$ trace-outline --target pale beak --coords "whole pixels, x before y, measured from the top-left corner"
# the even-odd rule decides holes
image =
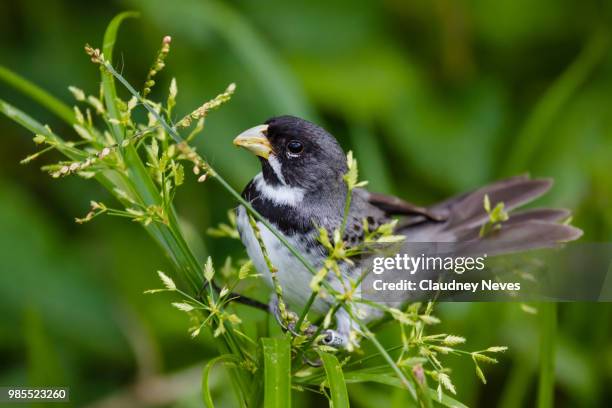
[[[233,140],[234,145],[246,148],[248,150],[254,154],[267,160],[271,153],[272,154],[273,150],[266,136],[268,125],[258,125],[243,132]]]

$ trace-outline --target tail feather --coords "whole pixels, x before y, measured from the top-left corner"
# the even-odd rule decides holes
[[[434,211],[447,211],[448,219],[442,223],[428,221],[403,227],[400,232],[405,234],[409,242],[456,242],[463,249],[494,254],[510,253],[538,248],[553,247],[561,243],[578,239],[582,234],[581,229],[558,223],[569,218],[570,212],[565,209],[533,209],[513,212],[516,208],[540,196],[550,189],[553,180],[547,179],[530,179],[526,176],[517,176],[488,185],[472,192],[459,195],[429,208]],[[484,208],[484,198],[487,194],[492,206],[502,202],[510,218],[484,237],[480,236],[481,227],[490,219]]]
[[[431,209],[435,209],[440,210],[452,207],[455,204],[461,201],[470,195],[478,192],[482,190],[489,190],[498,187],[509,186],[521,181],[525,181],[529,180],[529,176],[525,174],[522,175],[519,175],[500,180],[489,185],[480,188],[476,190],[470,191],[457,195],[451,197],[432,206],[431,205]]]
[[[537,208],[539,209],[531,209],[512,213],[510,219],[503,224],[507,225],[520,223],[531,220],[542,221],[553,223],[562,222],[566,220],[571,216],[571,211],[563,209]]]
[[[457,242],[476,242],[480,250],[490,253],[501,253],[521,251],[538,248],[554,247],[561,243],[571,241],[579,238],[582,234],[581,230],[572,226],[537,220],[527,220],[527,221],[511,223],[503,223],[500,229],[490,232],[484,239],[480,239],[479,230],[475,229],[471,229],[467,231],[460,232],[457,237]]]
[[[488,219],[488,215],[484,210],[483,204],[485,195],[488,196],[492,206],[494,206],[498,203],[503,202],[506,210],[508,212],[542,195],[549,190],[552,184],[552,180],[548,179],[537,179],[533,180],[520,178],[498,182],[480,189],[468,195],[461,200],[452,204],[449,208],[450,216],[448,228],[452,229],[460,226],[464,228],[468,226],[475,226],[483,223]]]

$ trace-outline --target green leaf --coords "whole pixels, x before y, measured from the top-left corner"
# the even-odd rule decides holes
[[[291,406],[291,351],[288,337],[281,337],[279,338],[263,338],[262,342],[264,362],[264,408],[286,407]]]
[[[64,141],[52,132],[51,129],[43,125],[22,111],[1,99],[0,100],[0,112],[7,116],[10,119],[14,121],[36,135],[41,135],[51,140],[62,142]],[[72,160],[78,160],[81,158],[69,150],[61,148],[58,148],[60,151]]]
[[[46,127],[22,111],[10,104],[1,99],[0,100],[0,111],[10,119],[14,121],[19,124],[33,133],[37,135],[42,135],[54,139],[58,138]]]
[[[202,381],[202,397],[204,404],[207,408],[214,408],[209,386],[209,381],[210,373],[213,367],[218,363],[232,363],[238,366],[241,361],[235,355],[229,354],[225,354],[212,359],[205,365],[203,372]]]
[[[0,65],[0,79],[9,85],[20,91],[25,95],[29,97],[68,123],[75,123],[75,115],[72,109],[61,101],[33,83],[8,69]]]
[[[345,407],[349,407],[349,400],[343,373],[342,368],[337,358],[332,354],[321,352],[319,354],[322,361],[327,376],[327,380],[331,393],[331,400],[333,408]]]
[[[103,47],[102,51],[106,60],[112,64],[112,57],[118,31],[121,24],[125,19],[138,17],[138,13],[134,12],[123,12],[114,17],[109,24],[105,32],[103,42]],[[104,70],[102,70],[102,80],[105,104],[109,114],[109,118],[114,119],[120,119],[120,110],[116,101],[117,97],[115,85],[113,76]],[[113,134],[119,143],[122,139],[121,125],[117,124],[112,124]]]

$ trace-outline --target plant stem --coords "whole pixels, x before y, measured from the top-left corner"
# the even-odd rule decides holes
[[[557,303],[542,303],[539,308],[541,333],[540,331],[540,365],[537,408],[549,408],[553,407],[554,401],[555,363],[555,350],[557,322]]]
[[[394,371],[402,383],[409,392],[411,396],[414,400],[418,402],[418,397],[414,386],[410,383],[401,370],[382,345],[376,338],[374,334],[370,332],[367,326],[362,322],[358,320],[354,320],[357,322],[365,337],[369,339],[383,357]]]
[[[270,258],[259,228],[256,221],[252,216],[248,216],[250,224],[263,256],[267,267],[271,275],[271,279],[274,287],[273,289],[276,294],[279,309],[281,317],[285,322],[286,325],[288,319],[287,310],[282,294],[282,288],[278,280],[277,271]]]
[[[340,236],[343,237],[345,231],[349,213],[351,204],[352,194],[352,190],[347,186],[347,196],[346,196],[344,209],[342,222],[340,232]]]
[[[296,324],[296,327],[298,331],[299,331],[305,319],[306,319],[307,315],[318,295],[318,293],[314,291],[310,294],[310,295],[302,311]]]
[[[314,290],[310,295],[299,317],[298,321],[296,325],[297,330],[300,330],[301,326],[318,295]],[[340,232],[340,236],[343,237],[350,209],[352,195],[352,191],[347,184],[347,195],[345,199],[345,203],[342,222]],[[313,336],[313,340],[320,332],[322,328],[318,328],[315,336]]]

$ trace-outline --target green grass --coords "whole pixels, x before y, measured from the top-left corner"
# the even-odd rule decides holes
[[[264,408],[279,408],[291,406],[291,350],[289,338],[284,337],[278,338],[265,338],[261,339],[264,364]]]
[[[342,368],[337,358],[332,354],[320,352],[319,355],[324,366],[330,391],[331,396],[330,400],[334,408],[349,407],[349,399]]]
[[[545,303],[538,306],[539,317],[541,320],[541,329],[539,347],[540,365],[539,374],[537,408],[550,408],[554,406],[555,367],[556,346],[557,332],[557,303]]]

